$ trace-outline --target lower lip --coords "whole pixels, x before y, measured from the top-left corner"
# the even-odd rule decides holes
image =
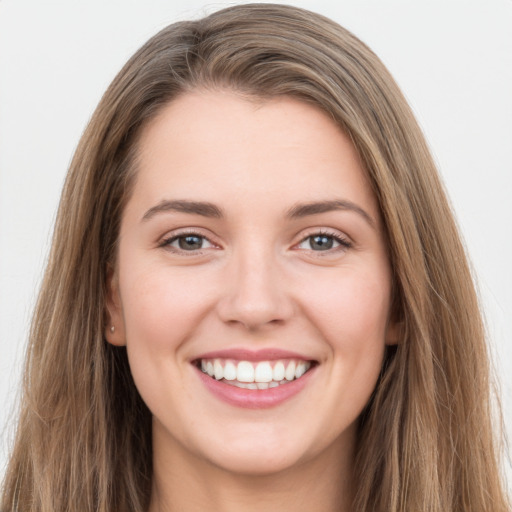
[[[252,390],[241,388],[218,381],[204,373],[200,369],[196,369],[201,380],[205,385],[216,397],[229,404],[238,407],[250,409],[263,409],[277,406],[298,394],[306,385],[309,381],[316,368],[316,366],[308,371],[301,377],[288,383],[280,385],[276,387],[260,390]]]

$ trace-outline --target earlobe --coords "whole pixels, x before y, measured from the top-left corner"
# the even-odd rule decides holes
[[[107,342],[113,345],[118,346],[125,346],[126,344],[125,340],[124,333],[121,332],[123,328],[117,329],[114,323],[110,324],[109,322],[105,328],[105,332],[104,336]]]
[[[126,344],[124,325],[124,321],[122,313],[122,309],[119,291],[119,287],[117,275],[113,268],[110,265],[107,271],[107,286],[106,309],[105,315],[106,319],[106,324],[104,330],[105,339],[111,344],[117,346],[125,346]]]

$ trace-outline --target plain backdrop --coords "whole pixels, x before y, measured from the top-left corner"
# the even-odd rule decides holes
[[[232,3],[205,3],[198,0],[63,0],[58,2],[34,0],[0,0],[0,435],[0,476],[14,425],[13,407],[17,398],[28,325],[47,256],[51,232],[63,180],[78,139],[106,87],[130,55],[154,33],[172,21],[199,17]],[[487,322],[508,432],[512,439],[512,19],[512,0],[337,0],[323,1],[293,0],[294,4],[329,16],[359,36],[380,56],[404,91],[426,135],[445,182],[475,270]]]

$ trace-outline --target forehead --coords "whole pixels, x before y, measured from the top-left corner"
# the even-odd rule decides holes
[[[378,219],[378,208],[359,156],[349,138],[328,115],[312,105],[287,97],[256,101],[245,98],[230,91],[197,91],[184,94],[164,107],[142,132],[139,145],[138,174],[133,197],[140,203],[150,204],[169,197],[211,201],[228,206],[233,203],[242,204],[249,208],[259,206],[263,202],[272,207],[286,209],[294,202],[314,201],[341,198],[358,202]]]

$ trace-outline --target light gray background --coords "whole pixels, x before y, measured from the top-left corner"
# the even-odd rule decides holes
[[[11,413],[17,395],[25,341],[31,312],[44,265],[63,178],[79,138],[103,91],[129,56],[154,33],[172,21],[200,16],[231,4],[226,2],[206,3],[196,0],[96,0],[80,1],[0,0],[0,443],[0,475],[14,422]],[[375,50],[394,75],[412,105],[434,153],[449,192],[474,266],[486,314],[508,431],[512,439],[512,115],[512,0],[365,0],[284,1],[325,14],[354,32]],[[509,483],[512,473],[508,468]]]

